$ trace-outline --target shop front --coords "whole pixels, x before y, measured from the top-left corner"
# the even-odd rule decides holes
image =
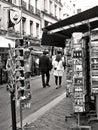
[[[6,64],[8,56],[8,44],[10,43],[13,48],[14,46],[14,41],[8,39],[3,36],[0,36],[0,84],[3,84],[7,82],[8,78],[6,68]]]
[[[40,75],[39,66],[39,59],[43,52],[44,48],[43,48],[40,46],[34,46],[33,44],[31,52],[31,76],[33,76]]]

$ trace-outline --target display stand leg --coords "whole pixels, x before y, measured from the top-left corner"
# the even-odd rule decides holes
[[[78,112],[78,128],[80,125],[80,114]]]
[[[91,126],[84,126],[80,125],[80,113],[77,114],[77,125],[70,128],[73,130],[77,130],[75,129],[79,130],[84,129],[91,130]],[[65,117],[65,121],[68,121],[66,119],[68,118],[72,118],[76,117],[75,115],[73,116],[68,116],[67,118]]]
[[[82,126],[84,125],[80,125],[80,113],[78,113],[78,124],[77,128],[80,130],[82,129],[86,129],[91,130],[91,126],[84,126],[86,125]]]
[[[96,114],[97,116],[95,117],[90,118],[88,121],[88,123],[96,121],[94,122],[98,122],[98,95],[97,93],[96,98]]]
[[[23,130],[22,117],[22,103],[20,99],[20,126],[21,130]]]
[[[12,92],[10,96],[11,102],[11,108],[12,120],[12,130],[16,130],[16,111],[15,100],[13,99],[14,97],[14,92]]]
[[[96,95],[96,109],[97,119],[98,121],[98,95]]]

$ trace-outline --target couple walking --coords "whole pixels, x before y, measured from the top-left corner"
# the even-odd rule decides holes
[[[44,89],[46,86],[50,87],[49,83],[50,77],[50,73],[49,72],[53,67],[53,71],[55,72],[53,72],[55,79],[56,89],[60,88],[62,83],[62,78],[64,70],[63,61],[62,62],[61,52],[58,52],[55,59],[52,60],[54,61],[50,61],[49,56],[48,58],[47,53],[48,52],[44,51],[42,56],[40,58],[39,63],[39,67],[41,72],[42,78],[42,84]],[[46,81],[45,79],[46,77]]]

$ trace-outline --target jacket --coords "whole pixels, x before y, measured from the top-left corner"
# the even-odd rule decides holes
[[[44,55],[40,57],[39,62],[39,67],[41,72],[45,72],[45,74],[48,70],[49,71],[50,62],[48,57],[45,55]]]

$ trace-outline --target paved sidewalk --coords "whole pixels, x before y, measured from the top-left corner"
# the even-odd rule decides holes
[[[29,129],[24,128],[26,129],[24,130],[70,130],[70,128],[77,125],[77,124],[76,121],[77,123],[76,119],[73,118],[69,119],[67,120],[69,121],[65,121],[65,116],[69,116],[72,112],[73,113],[72,107],[72,103],[70,98],[65,98],[61,101],[60,102],[60,103],[55,106],[40,117],[36,120],[31,123],[27,126]]]
[[[26,128],[25,126],[23,130],[81,130],[79,129],[75,128],[77,127],[77,119],[75,117],[71,118],[68,118],[66,122],[65,120],[65,116],[70,116],[70,114],[73,114],[73,109],[72,102],[71,98],[65,98],[61,101],[51,109],[37,119],[33,121],[33,119],[30,124],[27,124]],[[87,120],[85,117],[82,121],[81,119],[80,122],[82,125],[82,126],[86,125],[84,126],[91,126],[91,130],[98,130],[98,122],[94,122],[94,123],[87,124]],[[84,129],[82,130],[90,130],[88,129],[82,128]],[[75,129],[72,129],[73,128]]]

